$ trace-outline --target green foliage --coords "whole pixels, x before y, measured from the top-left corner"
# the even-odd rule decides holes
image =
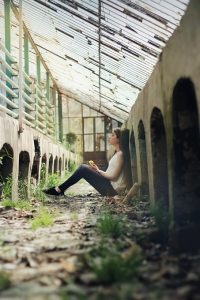
[[[69,145],[73,145],[75,142],[77,138],[76,134],[72,132],[70,132],[66,134],[66,140]]]
[[[27,185],[28,183],[26,179],[22,180],[21,178],[18,182],[18,193],[19,199],[24,200],[28,199],[28,190]]]
[[[59,184],[60,180],[60,176],[57,174],[53,174],[49,175],[47,180],[46,187],[47,188],[49,188],[53,186],[57,186]]]
[[[39,184],[35,187],[32,187],[31,192],[31,196],[35,199],[42,202],[45,202],[46,198],[45,194],[42,192],[43,187]]]
[[[31,205],[29,201],[21,200],[17,201],[13,201],[10,199],[6,199],[2,201],[2,205],[5,207],[10,208],[17,208],[21,210],[29,210],[31,209]]]
[[[44,208],[39,211],[31,222],[31,226],[33,230],[35,230],[40,227],[46,227],[52,225],[54,222],[54,215],[45,208]]]
[[[41,164],[40,175],[40,186],[43,187],[44,187],[46,179],[46,164],[44,163]]]
[[[12,175],[10,176],[8,176],[5,181],[4,183],[2,193],[3,191],[3,198],[6,199],[11,199],[12,193]]]
[[[9,278],[8,274],[7,274],[4,272],[0,271],[0,291],[4,290],[10,287],[11,283],[10,279]]]
[[[76,167],[77,167],[75,162],[70,160],[69,159],[68,168],[68,172],[70,172],[70,173],[75,171]]]
[[[114,216],[110,213],[106,213],[104,214],[98,218],[97,223],[97,229],[101,234],[111,236],[115,238],[119,237],[123,232],[123,226],[121,220],[116,216]]]
[[[134,279],[134,278],[137,273],[138,269],[141,264],[141,255],[138,253],[134,253],[130,255],[127,257],[122,257],[121,255],[117,254],[109,253],[109,250],[107,254],[105,257],[98,258],[93,261],[92,262],[91,267],[93,271],[96,275],[98,280],[102,283],[107,284],[111,284],[117,282],[125,282],[131,280],[129,279]]]

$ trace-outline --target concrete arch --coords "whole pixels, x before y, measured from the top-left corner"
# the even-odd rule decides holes
[[[57,175],[58,169],[58,157],[56,156],[54,160],[54,173],[56,173]]]
[[[136,147],[135,142],[135,136],[133,130],[132,131],[130,137],[130,155],[131,163],[132,175],[133,183],[136,182],[138,182],[138,178],[137,161]]]
[[[173,130],[173,146],[174,150],[173,165],[173,188],[174,212],[175,222],[182,225],[188,223],[200,223],[200,144],[200,137],[198,117],[197,99],[196,97],[195,88],[190,78],[180,78],[177,82],[174,88],[172,98],[172,108]]]
[[[138,126],[138,132],[139,150],[140,161],[141,175],[141,188],[140,190],[142,195],[148,195],[149,193],[149,186],[148,169],[147,160],[146,141],[144,125],[142,120],[140,120]]]
[[[169,202],[168,183],[168,179],[167,156],[167,149],[166,136],[166,132],[162,115],[161,110],[156,107],[154,107],[152,111],[150,120],[151,140],[152,155],[153,167],[154,193],[155,203],[159,203],[165,208],[169,209]]]
[[[53,173],[53,158],[52,153],[49,158],[49,164],[48,169],[48,173],[51,174]]]
[[[12,148],[9,144],[5,143],[2,147],[0,151],[0,162],[1,160],[0,169],[0,196],[2,193],[3,185],[5,185],[9,180],[9,178],[11,178],[13,170],[13,159],[14,153]],[[11,193],[12,185],[12,180],[10,180],[10,195],[5,195],[11,198],[11,197],[12,191]]]
[[[62,171],[62,160],[60,156],[59,161],[59,174],[61,177]]]
[[[29,175],[30,157],[28,152],[26,151],[21,151],[19,155],[19,167],[18,184],[18,194],[20,199],[24,199],[27,200],[28,196],[28,189]]]

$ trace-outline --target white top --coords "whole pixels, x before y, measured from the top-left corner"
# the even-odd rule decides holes
[[[110,179],[112,185],[115,190],[118,191],[125,187],[125,183],[123,165],[124,161],[123,152],[121,151],[117,151],[110,160],[109,163],[108,167],[105,173],[106,176],[105,177],[109,179]]]

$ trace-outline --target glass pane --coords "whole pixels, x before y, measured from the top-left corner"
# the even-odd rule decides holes
[[[100,118],[95,118],[95,121],[96,133],[104,133],[104,117]]]
[[[84,135],[84,151],[86,152],[90,152],[94,151],[94,142],[93,135]]]
[[[104,134],[102,133],[100,134],[96,134],[95,149],[95,151],[105,151],[105,141]]]
[[[84,118],[84,134],[93,133],[93,118]]]

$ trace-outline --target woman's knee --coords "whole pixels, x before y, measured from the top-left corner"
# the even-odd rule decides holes
[[[86,164],[81,164],[78,168],[77,170],[79,170],[79,172],[84,172],[88,170],[89,168],[90,167]]]

